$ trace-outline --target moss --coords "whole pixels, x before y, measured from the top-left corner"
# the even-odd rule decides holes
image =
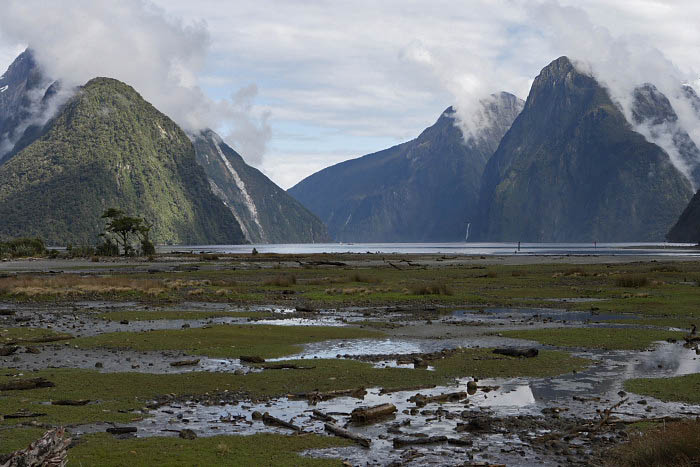
[[[301,326],[293,327],[269,325],[220,325],[206,328],[175,330],[162,330],[136,333],[132,332],[111,333],[90,337],[75,339],[72,344],[85,348],[99,347],[118,348],[126,348],[141,351],[164,350],[183,350],[192,354],[224,358],[236,358],[242,355],[257,355],[267,358],[278,357],[299,352],[302,344],[326,340],[381,337],[383,333],[351,327],[331,327]]]
[[[47,329],[23,327],[12,327],[10,328],[0,328],[0,344],[29,344],[38,345],[42,343],[41,341],[48,341],[53,339],[58,340],[72,337],[70,334],[62,333]]]
[[[649,329],[615,328],[607,328],[597,327],[595,328],[567,328],[505,331],[501,334],[506,337],[533,340],[548,345],[563,347],[576,347],[600,349],[639,350],[648,349],[655,341],[662,341],[670,338],[677,339],[682,337],[684,333]]]
[[[647,378],[633,379],[625,381],[624,386],[626,390],[640,395],[651,396],[664,401],[674,401],[695,404],[700,404],[700,374],[693,374],[684,376],[665,378]]]

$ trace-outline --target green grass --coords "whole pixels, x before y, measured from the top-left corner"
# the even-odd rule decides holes
[[[41,343],[41,340],[49,338],[57,338],[70,337],[70,334],[65,333],[61,333],[47,329],[23,327],[16,327],[6,328],[0,327],[0,345],[7,344],[31,344],[36,345]]]
[[[0,454],[6,454],[17,450],[26,448],[29,444],[42,436],[46,430],[41,428],[26,428],[13,428],[0,430]]]
[[[351,445],[350,441],[334,437],[316,435],[288,436],[276,434],[259,434],[248,436],[217,436],[185,440],[174,437],[156,437],[121,440],[107,433],[98,433],[81,437],[75,446],[68,451],[68,466],[123,466],[127,464],[131,466],[184,466],[203,465],[240,466],[263,465],[288,466],[339,466],[343,464],[338,459],[316,459],[299,455],[301,451]],[[0,453],[7,453],[24,448],[43,435],[45,429],[27,428],[0,431]]]
[[[379,369],[368,363],[349,360],[304,360],[314,369],[301,371],[267,371],[242,375],[223,373],[196,372],[179,374],[101,373],[91,370],[67,369],[50,369],[25,373],[24,377],[44,377],[55,383],[55,387],[18,391],[5,391],[0,399],[0,413],[11,413],[24,409],[48,414],[38,420],[49,423],[86,423],[100,421],[128,422],[143,415],[132,412],[145,406],[148,401],[165,394],[181,396],[241,391],[254,397],[278,396],[290,393],[371,387],[399,388],[429,384],[447,385],[457,378],[466,376],[489,377],[511,377],[524,376],[541,377],[565,373],[585,368],[589,363],[587,359],[576,358],[560,351],[544,351],[536,358],[520,359],[491,354],[489,349],[470,349],[458,352],[442,360],[431,362],[436,371],[395,368]],[[58,406],[41,404],[47,401],[62,399],[91,399],[99,403],[82,406]],[[9,370],[0,370],[0,383],[11,379]],[[0,424],[16,424],[19,420],[4,420]]]
[[[260,325],[220,325],[206,328],[175,330],[161,330],[137,333],[133,332],[110,333],[91,337],[75,339],[71,343],[83,348],[105,347],[123,349],[127,348],[139,351],[172,350],[182,350],[192,354],[223,358],[236,358],[242,355],[258,355],[266,358],[279,357],[299,352],[302,344],[334,339],[345,339],[382,337],[383,333],[352,327],[293,326]]]
[[[648,348],[656,341],[661,341],[671,338],[680,339],[685,333],[679,332],[645,329],[620,328],[563,328],[505,331],[501,334],[505,337],[517,338],[536,341],[546,345],[562,347],[573,347],[614,350],[643,350]]]
[[[665,401],[674,401],[695,404],[700,404],[700,374],[693,374],[684,376],[665,378],[647,378],[633,379],[625,381],[624,386],[627,391],[642,395],[649,396]]]
[[[646,318],[624,319],[605,320],[606,322],[632,325],[645,326],[671,327],[690,330],[693,319],[688,319],[669,317],[644,317]]]

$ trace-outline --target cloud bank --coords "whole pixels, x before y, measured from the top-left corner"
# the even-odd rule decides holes
[[[63,89],[70,89],[80,85],[97,76],[112,77],[130,84],[148,100],[189,132],[210,128],[221,131],[228,136],[228,141],[245,156],[259,163],[271,134],[266,115],[260,117],[255,113],[250,100],[256,96],[247,88],[244,105],[239,92],[229,98],[215,100],[205,94],[199,83],[211,42],[206,23],[200,20],[186,22],[168,14],[164,10],[145,0],[123,0],[117,1],[73,0],[66,2],[46,2],[38,0],[10,0],[3,3],[3,10],[0,19],[0,37],[5,43],[30,45],[37,61],[50,78],[60,80]]]

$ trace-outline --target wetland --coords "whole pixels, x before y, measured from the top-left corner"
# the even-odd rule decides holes
[[[0,262],[0,458],[26,446],[48,430],[63,426],[72,440],[67,465],[141,465],[606,465],[633,447],[636,438],[671,423],[691,423],[700,416],[700,357],[693,329],[700,316],[700,264],[692,257],[646,256],[526,257],[369,253],[302,254],[246,253],[219,254],[170,252],[146,259],[31,259]]]

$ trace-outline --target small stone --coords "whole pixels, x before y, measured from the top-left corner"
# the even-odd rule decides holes
[[[95,364],[95,368],[103,368],[103,366],[104,366],[102,362],[96,362]]]
[[[184,429],[179,432],[179,437],[183,439],[192,440],[196,439],[197,435],[193,430],[189,429]]]

